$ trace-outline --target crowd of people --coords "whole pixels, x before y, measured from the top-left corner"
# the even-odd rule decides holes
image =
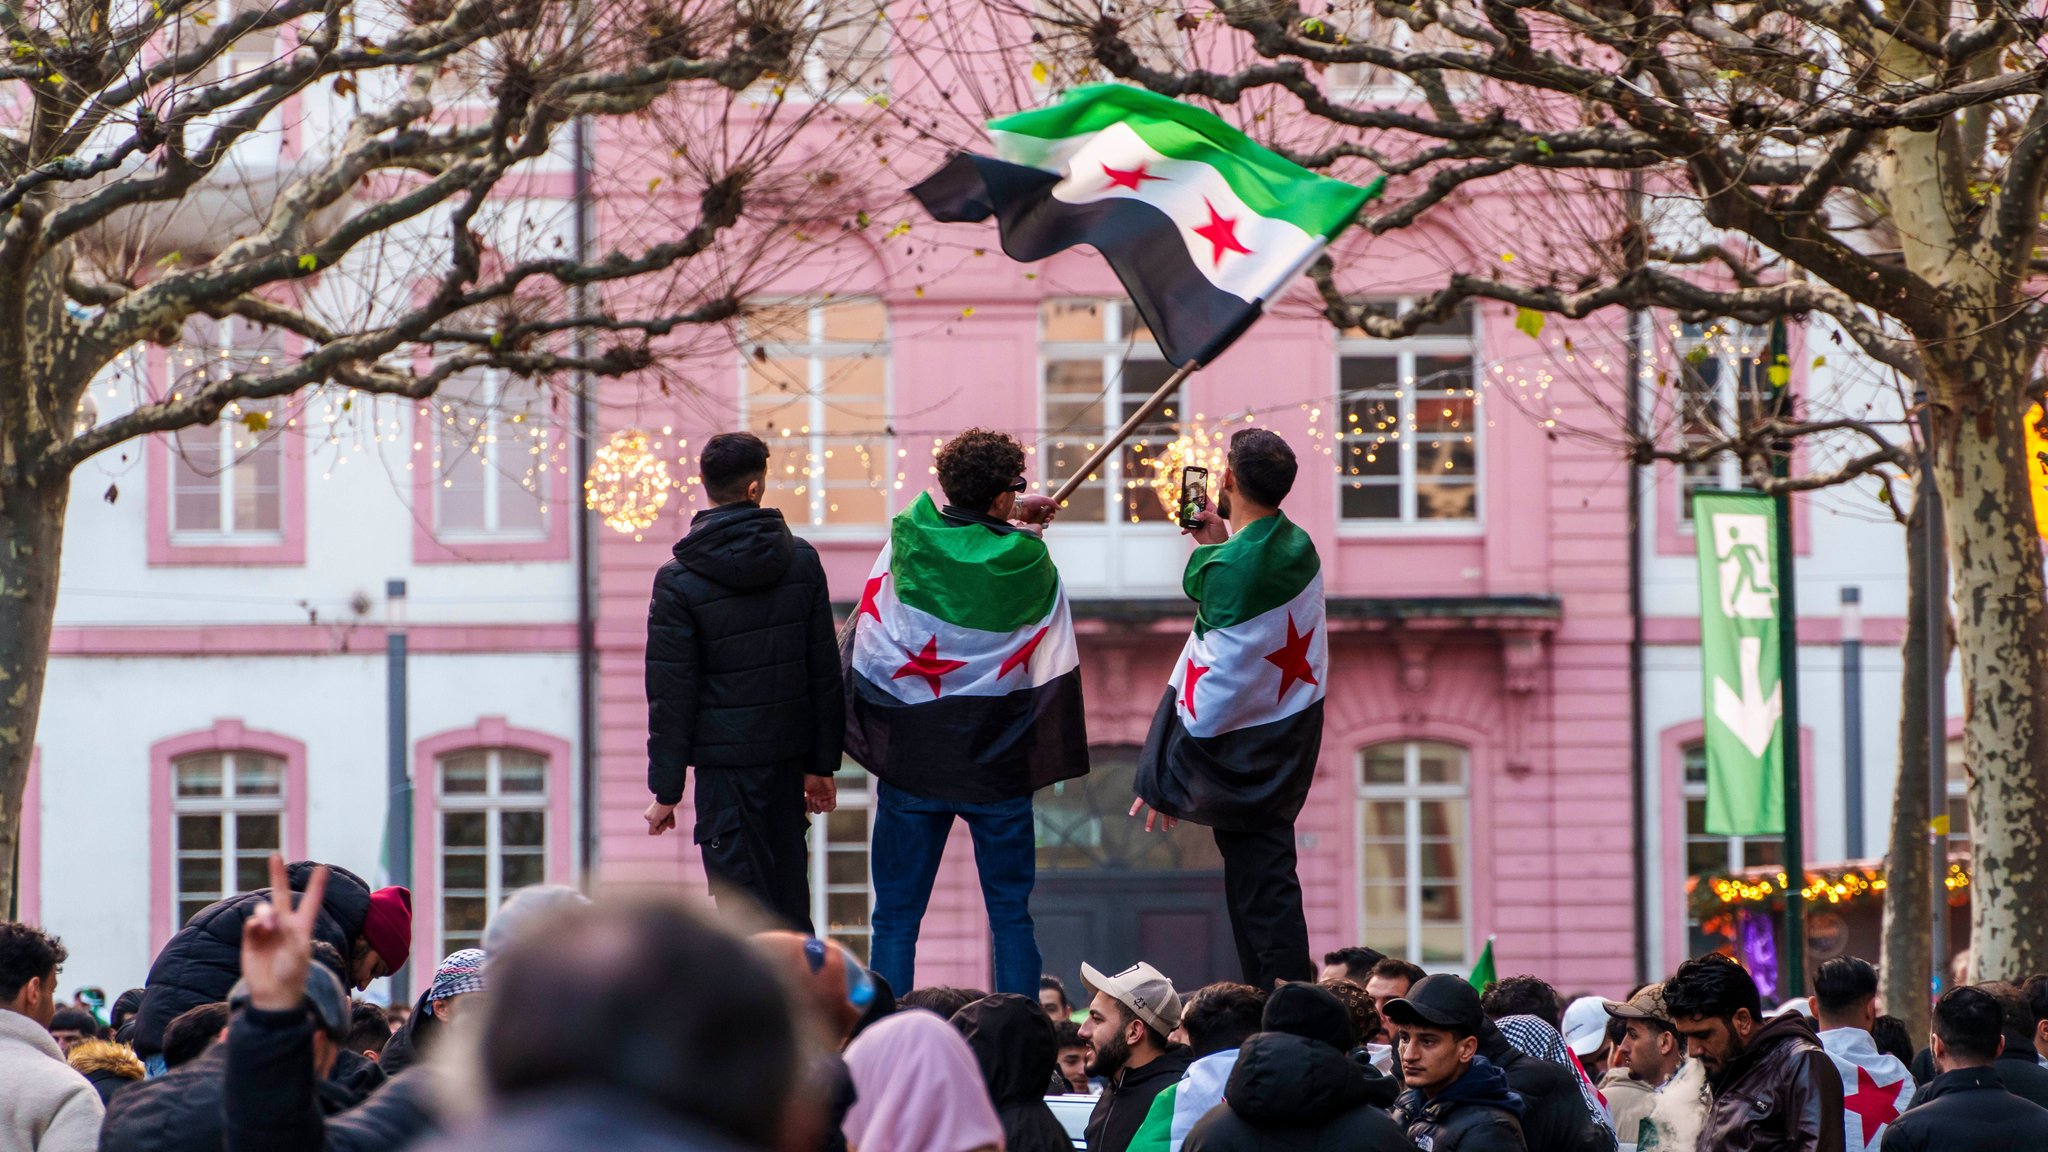
[[[674,899],[627,894],[592,901],[567,888],[522,889],[490,921],[483,945],[443,957],[415,1003],[388,1009],[350,998],[403,949],[381,933],[411,930],[402,898],[396,922],[336,921],[336,908],[365,907],[364,890],[344,869],[271,860],[271,888],[230,898],[190,921],[159,954],[148,983],[113,1000],[86,991],[58,1006],[64,945],[32,924],[0,921],[0,1152],[539,1152],[604,1145],[613,1152],[1557,1152],[1920,1152],[2018,1152],[2048,1148],[2048,978],[1954,987],[1937,999],[1927,1046],[1916,1053],[1898,1023],[1880,1014],[1878,970],[1851,956],[1819,965],[1812,997],[1765,1009],[1756,979],[1729,956],[1706,954],[1620,1000],[1571,997],[1531,974],[1473,984],[1359,947],[1330,953],[1314,981],[1211,984],[1185,993],[1149,962],[1110,974],[1084,964],[1081,1000],[1046,975],[1035,998],[944,986],[896,992],[843,944],[784,929],[743,936]],[[184,1007],[147,1038],[165,995]],[[1060,1119],[1086,1111],[1079,1134]]]

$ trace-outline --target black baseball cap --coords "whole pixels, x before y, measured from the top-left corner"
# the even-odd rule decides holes
[[[1416,982],[1405,996],[1388,1001],[1383,1010],[1383,1016],[1397,1024],[1443,1028],[1464,1035],[1476,1035],[1482,1030],[1485,1020],[1478,992],[1462,977],[1449,974],[1435,974]]]

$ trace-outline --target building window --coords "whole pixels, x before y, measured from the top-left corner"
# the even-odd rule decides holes
[[[175,909],[174,927],[182,927],[195,913],[228,896],[265,887],[268,883],[267,858],[283,849],[286,762],[278,757],[250,751],[220,751],[190,754],[172,761],[172,801]]]
[[[751,311],[742,322],[742,424],[769,442],[770,465],[765,505],[780,508],[791,523],[805,525],[880,525],[888,519],[889,491],[907,480],[899,454],[892,453],[888,433],[888,335],[885,305],[873,299],[769,304]]]
[[[1722,442],[1769,416],[1778,394],[1769,381],[1770,339],[1764,328],[1690,323],[1676,326],[1679,440],[1681,450]],[[1732,490],[1751,487],[1740,456],[1724,450],[1704,460],[1683,464],[1678,512],[1681,525],[1691,526],[1694,493],[1701,489]]]
[[[1136,308],[1121,300],[1048,300],[1040,306],[1045,438],[1039,450],[1041,482],[1049,490],[1061,484],[1172,375],[1173,367],[1164,360]],[[1180,435],[1179,395],[1177,391],[1155,418],[1138,427],[1131,439],[1069,497],[1060,523],[1168,524],[1171,517],[1154,491],[1153,455]],[[1212,488],[1222,480],[1212,476]]]
[[[1707,763],[1704,743],[1690,743],[1682,751],[1685,815],[1685,857],[1689,891],[1695,882],[1705,877],[1731,875],[1750,869],[1782,864],[1782,836],[1729,837],[1706,832],[1707,788]],[[1714,922],[1702,922],[1688,910],[1688,955],[1699,955],[1727,947],[1735,936],[1732,920],[1722,916]]]
[[[872,795],[867,774],[848,759],[837,774],[837,807],[823,818],[823,833],[810,836],[812,922],[819,933],[847,946],[865,964],[870,958],[872,891],[870,879],[870,842]]]
[[[1481,427],[1475,365],[1474,315],[1468,308],[1444,323],[1427,326],[1412,337],[1396,341],[1372,340],[1355,328],[1340,336],[1337,346],[1339,438],[1341,447],[1340,514],[1344,522],[1363,524],[1471,524],[1479,518]]]
[[[433,497],[434,530],[438,538],[544,539],[548,532],[546,494],[553,458],[548,449],[552,426],[549,409],[536,381],[519,379],[497,370],[476,370],[449,381],[436,393],[441,418],[436,424]]]
[[[275,400],[238,400],[227,405],[213,424],[182,429],[172,434],[168,482],[171,493],[169,527],[173,543],[277,543],[283,538],[285,445],[283,407]],[[182,342],[170,351],[171,392],[176,395],[234,375],[267,372],[284,358],[283,332],[231,317],[220,320],[195,316],[187,325]]]
[[[1371,746],[1359,752],[1357,799],[1360,840],[1360,882],[1365,943],[1416,964],[1452,969],[1468,962],[1470,918],[1468,852],[1469,758],[1464,748],[1440,743],[1412,741]]]
[[[437,852],[440,884],[439,956],[467,947],[479,947],[486,922],[508,895],[517,889],[542,882],[547,874],[549,759],[540,753],[517,748],[473,748],[442,755],[436,761],[438,820]]]

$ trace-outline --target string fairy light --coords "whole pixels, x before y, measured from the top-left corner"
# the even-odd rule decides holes
[[[627,429],[614,433],[607,442],[596,449],[585,486],[587,508],[598,513],[603,523],[619,533],[632,533],[638,542],[645,530],[656,523],[669,498],[672,485],[667,464],[651,447],[647,435],[638,429]]]

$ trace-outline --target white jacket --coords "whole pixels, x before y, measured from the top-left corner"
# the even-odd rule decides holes
[[[1836,1028],[1819,1032],[1820,1042],[1833,1060],[1842,1079],[1844,1099],[1844,1152],[1877,1152],[1888,1124],[1911,1106],[1917,1088],[1905,1065],[1895,1057],[1878,1051],[1869,1032],[1856,1028]]]
[[[98,1094],[86,1078],[66,1063],[60,1046],[44,1027],[22,1014],[0,1008],[0,1094],[0,1152],[96,1152],[104,1109]]]

